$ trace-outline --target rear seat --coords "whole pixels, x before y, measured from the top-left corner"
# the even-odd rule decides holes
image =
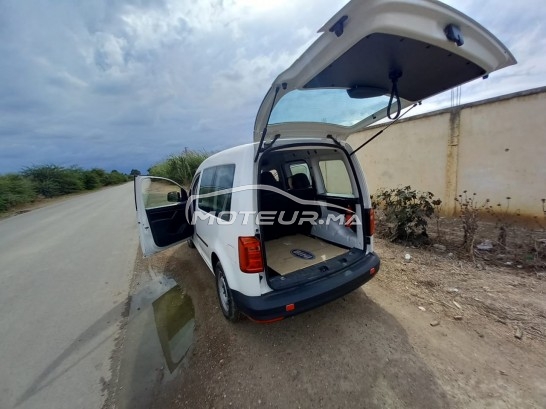
[[[306,174],[300,173],[293,175],[290,179],[289,185],[292,188],[288,190],[289,193],[301,199],[308,200],[314,200],[316,196],[316,193],[310,182],[310,181]]]
[[[320,207],[318,206],[303,204],[299,203],[279,193],[266,190],[260,190],[260,199],[261,211],[276,211],[277,215],[272,225],[262,225],[261,230],[265,240],[271,240],[285,236],[299,234],[309,235],[312,227],[310,222],[299,223],[303,211],[313,211],[318,213],[320,218]],[[314,200],[316,196],[315,192],[308,178],[305,174],[297,174],[292,177],[291,183],[288,185],[293,188],[288,190],[288,193],[300,199],[307,200]],[[280,188],[280,184],[273,176],[270,172],[263,172],[260,176],[260,183],[266,185]],[[292,220],[296,211],[298,214],[293,224],[280,224],[278,218],[281,211],[285,211],[282,217],[283,222],[287,222]]]
[[[303,200],[313,201],[316,200],[316,192],[311,183],[307,175],[302,173],[297,173],[291,177],[291,183],[288,184],[292,188],[287,191],[292,195]],[[313,212],[317,213],[319,218],[321,213],[320,206],[309,204],[301,204],[291,200],[291,207],[294,211],[298,211],[298,223],[302,216],[302,212]],[[297,232],[308,235],[311,231],[312,225],[310,222],[303,222],[301,226],[298,225]],[[303,215],[305,218],[307,215]]]
[[[261,189],[260,192],[260,211],[268,212],[271,211],[280,211],[287,207],[287,198],[279,193],[268,190]],[[262,225],[261,230],[264,240],[271,240],[280,237],[282,234],[278,220],[275,220],[273,225]],[[270,186],[281,189],[280,183],[275,178],[271,172],[267,171],[261,173],[259,181],[260,184]]]

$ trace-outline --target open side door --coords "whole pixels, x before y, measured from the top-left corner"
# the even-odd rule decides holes
[[[174,181],[165,178],[146,176],[139,176],[134,179],[135,200],[141,248],[144,256],[149,256],[189,239],[193,235],[194,227],[187,219],[185,212],[188,195],[186,191]]]

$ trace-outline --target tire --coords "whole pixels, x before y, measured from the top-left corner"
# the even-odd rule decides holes
[[[223,314],[226,319],[232,322],[236,322],[241,319],[241,315],[234,301],[231,290],[228,284],[222,267],[220,263],[218,262],[215,267],[216,281],[217,294],[219,303]]]
[[[192,239],[188,239],[187,244],[189,248],[194,249],[195,249],[195,245]]]

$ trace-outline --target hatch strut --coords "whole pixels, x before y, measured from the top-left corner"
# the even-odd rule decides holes
[[[270,118],[272,112],[274,108],[276,99],[280,90],[280,86],[277,85],[271,106],[271,108],[269,111],[266,123],[263,130],[254,161],[255,162],[257,161],[258,157],[262,150],[262,146],[264,142],[265,137],[267,133],[268,125]],[[288,84],[284,83],[282,85],[283,89],[286,89],[287,85]],[[275,140],[277,139],[276,137]]]
[[[350,156],[354,155],[354,154],[365,146],[372,141],[381,134],[392,125],[395,123],[409,112],[414,108],[419,105],[421,105],[421,101],[417,102],[419,103],[416,103],[402,114],[400,115],[386,126],[365,142],[350,154]]]

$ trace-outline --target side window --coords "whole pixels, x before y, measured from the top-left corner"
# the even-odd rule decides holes
[[[234,174],[235,170],[235,165],[222,165],[220,166],[212,167],[204,170],[201,176],[201,181],[199,191],[198,207],[204,211],[215,214],[225,211],[230,211],[231,207],[231,199],[232,193],[216,193],[233,187]]]
[[[168,206],[180,202],[180,197],[181,187],[168,180],[156,178],[144,179],[142,182],[142,193],[145,209],[151,209],[164,206]]]
[[[233,188],[235,165],[224,165],[222,166],[218,166],[217,168],[215,180],[215,187],[216,191],[221,191]],[[231,210],[231,199],[232,195],[231,191],[228,193],[220,194],[215,197],[215,211],[219,213],[220,212],[227,212]]]
[[[277,184],[280,182],[280,178],[279,173],[276,168],[270,168],[272,169],[267,169],[263,171],[262,170],[262,174],[268,172],[266,173],[270,173],[273,178],[273,179]]]
[[[351,183],[351,180],[345,164],[342,160],[337,159],[335,160],[329,160],[319,161],[319,165],[325,189],[325,193],[333,194],[352,195],[354,194]]]
[[[199,189],[198,207],[202,210],[206,212],[212,212],[214,208],[214,196],[209,194],[214,192],[214,181],[215,167],[204,169],[201,176],[201,181]]]

